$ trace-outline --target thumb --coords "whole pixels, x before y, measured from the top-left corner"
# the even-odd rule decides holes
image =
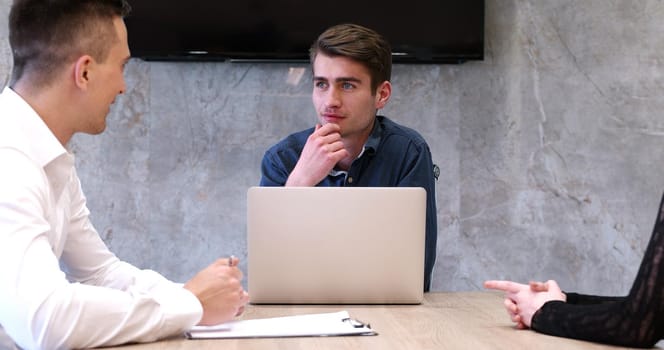
[[[548,282],[542,282],[532,281],[529,283],[532,291],[537,292],[541,292],[548,291],[549,289],[549,287]]]

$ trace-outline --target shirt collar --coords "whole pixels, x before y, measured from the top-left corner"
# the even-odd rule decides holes
[[[19,95],[9,87],[5,87],[0,96],[0,106],[2,106],[3,114],[0,118],[0,129],[5,129],[8,133],[3,135],[4,141],[0,142],[0,147],[5,146],[15,148],[24,153],[36,162],[39,166],[44,167],[55,159],[68,154],[66,149],[58,140],[34,109]]]
[[[376,117],[373,127],[372,131],[367,140],[363,146],[361,151],[355,159],[359,159],[366,153],[370,155],[374,155],[377,149],[383,134],[383,130],[382,125],[378,117]],[[328,175],[331,176],[337,176],[342,175],[346,176],[348,172],[347,171],[332,169]]]
[[[363,150],[358,157],[359,158],[362,154],[366,153],[371,155],[375,154],[378,147],[383,134],[383,130],[382,125],[380,121],[380,117],[377,116],[374,121],[374,123],[372,131],[364,145]]]

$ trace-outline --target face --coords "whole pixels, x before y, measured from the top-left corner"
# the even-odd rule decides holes
[[[338,124],[341,128],[341,136],[346,139],[355,139],[363,143],[371,132],[375,118],[376,111],[385,105],[389,97],[391,90],[390,83],[386,81],[379,85],[376,91],[371,90],[371,80],[368,69],[361,64],[348,58],[339,56],[331,57],[319,53],[316,57],[313,64],[313,90],[312,99],[321,124],[332,123]]]
[[[115,41],[108,54],[107,58],[102,63],[93,60],[89,65],[88,78],[89,97],[88,102],[90,112],[84,117],[88,119],[85,124],[83,132],[94,134],[102,133],[106,126],[106,118],[110,111],[110,107],[114,102],[117,95],[121,94],[125,91],[124,68],[129,59],[130,55],[127,38],[127,31],[123,20],[119,17],[114,20],[114,26],[119,40]]]

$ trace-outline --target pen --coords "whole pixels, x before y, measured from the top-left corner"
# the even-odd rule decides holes
[[[235,261],[236,259],[234,255],[231,255],[228,259],[228,266],[231,267],[235,266]]]

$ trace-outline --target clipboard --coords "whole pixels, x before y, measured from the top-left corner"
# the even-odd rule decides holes
[[[194,326],[184,334],[190,339],[246,338],[287,337],[343,336],[378,335],[371,329],[370,325],[351,318],[347,311],[338,311],[340,312],[311,314],[258,319],[233,321],[213,326]]]

